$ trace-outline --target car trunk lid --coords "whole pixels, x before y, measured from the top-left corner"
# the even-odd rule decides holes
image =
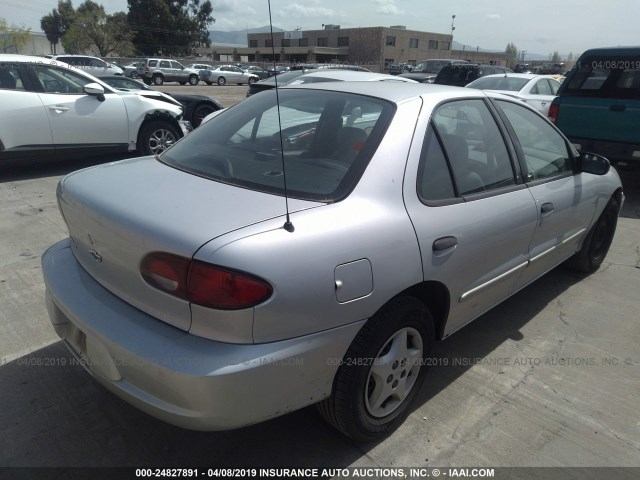
[[[58,188],[59,205],[72,239],[74,255],[82,267],[105,288],[137,308],[181,329],[189,330],[191,321],[190,302],[166,294],[146,283],[140,272],[140,262],[150,252],[164,252],[189,258],[205,243],[229,232],[285,214],[285,203],[282,197],[232,186],[199,177],[168,166],[150,156],[95,167],[70,174],[61,181]],[[293,199],[289,204],[292,212],[321,204]]]

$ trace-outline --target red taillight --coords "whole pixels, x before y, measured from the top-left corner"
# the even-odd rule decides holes
[[[156,252],[146,256],[141,263],[141,273],[146,282],[152,286],[174,296],[203,306],[220,309],[240,309],[252,307],[264,301],[270,297],[273,291],[270,285],[263,280],[246,273],[235,271],[198,261],[194,261],[174,255],[160,252]]]
[[[549,109],[548,116],[552,123],[556,124],[557,122],[558,115],[559,111],[559,104],[556,104],[552,103]]]

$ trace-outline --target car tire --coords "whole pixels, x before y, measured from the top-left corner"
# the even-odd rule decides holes
[[[187,82],[183,81],[177,82],[181,85],[186,85]]]
[[[196,75],[191,75],[189,78],[188,83],[192,86],[196,86],[198,85],[200,80],[199,79]]]
[[[149,86],[150,85],[152,85],[152,80],[147,78],[148,77],[144,77],[143,79],[143,83]]]
[[[403,422],[409,411],[410,404],[422,385],[425,374],[425,356],[431,352],[434,336],[434,325],[430,312],[422,302],[413,297],[402,296],[394,299],[381,308],[362,328],[347,351],[335,376],[331,396],[317,405],[320,414],[333,426],[354,440],[361,442],[374,440],[389,434]]]
[[[208,104],[201,104],[196,107],[193,114],[191,122],[194,128],[198,127],[202,122],[203,119],[208,115],[218,110],[218,109]]]
[[[252,85],[258,81],[257,79],[253,78],[249,78],[248,83],[250,85]]]
[[[164,81],[163,77],[160,75],[156,75],[154,76],[153,77],[153,82],[156,86],[160,86],[163,85]]]
[[[181,136],[175,127],[167,121],[156,120],[158,121],[152,121],[142,126],[139,133],[138,140],[138,150],[143,155],[156,155],[162,152],[179,140]]]
[[[213,82],[209,81],[204,82],[209,86],[213,85]]]
[[[226,84],[226,80],[225,77],[219,77],[217,80],[217,84],[220,86],[224,86]]]
[[[600,216],[587,235],[580,250],[572,257],[567,261],[567,265],[576,270],[587,273],[593,273],[600,267],[609,250],[615,233],[620,206],[616,198],[612,198],[606,206]]]

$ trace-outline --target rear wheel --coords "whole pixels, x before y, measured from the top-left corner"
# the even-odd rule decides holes
[[[210,86],[214,83],[210,81],[206,81],[205,83]]]
[[[217,110],[217,109],[207,104],[202,104],[195,108],[192,120],[192,124],[194,128],[199,126],[202,122],[205,117],[211,113]]]
[[[608,252],[615,233],[620,206],[616,199],[612,198],[609,202],[583,242],[582,249],[571,258],[567,262],[569,266],[582,272],[591,273],[597,270],[602,263]]]
[[[181,85],[186,85],[186,82],[184,81],[179,81],[178,83]]]
[[[153,83],[158,86],[159,86],[163,85],[164,81],[163,77],[160,75],[156,75],[154,76],[153,77]]]
[[[217,84],[220,86],[224,86],[226,84],[226,80],[225,77],[219,77],[217,81]]]
[[[141,129],[139,135],[139,140],[138,144],[140,153],[144,155],[158,155],[175,143],[181,137],[174,126],[167,122],[158,120],[147,123]]]
[[[248,84],[251,85],[257,82],[258,80],[255,78],[251,77],[250,79],[249,77]]]
[[[424,380],[426,355],[430,352],[434,336],[433,319],[423,303],[412,297],[398,297],[387,304],[368,321],[356,337],[345,355],[336,375],[331,396],[317,405],[319,410],[326,420],[343,433],[357,441],[370,441],[389,434],[403,422],[407,415],[411,402],[419,390]]]
[[[194,86],[198,85],[199,81],[199,80],[198,76],[194,75],[191,75],[188,80],[190,85]]]

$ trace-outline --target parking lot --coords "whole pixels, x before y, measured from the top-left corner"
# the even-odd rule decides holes
[[[588,277],[561,267],[548,274],[436,347],[426,382],[407,421],[392,436],[376,444],[356,445],[326,425],[311,407],[265,423],[235,431],[207,433],[182,430],[145,415],[107,391],[76,364],[51,327],[45,308],[40,256],[51,245],[68,235],[55,201],[56,184],[64,174],[100,161],[79,161],[0,168],[0,356],[0,466],[113,466],[186,467],[201,466],[338,468],[352,466],[485,466],[640,466],[640,417],[637,397],[640,390],[640,335],[638,286],[640,278],[640,172],[622,173],[626,198],[611,251],[599,271]],[[212,95],[227,108],[245,97],[247,86],[165,86],[159,90]]]

